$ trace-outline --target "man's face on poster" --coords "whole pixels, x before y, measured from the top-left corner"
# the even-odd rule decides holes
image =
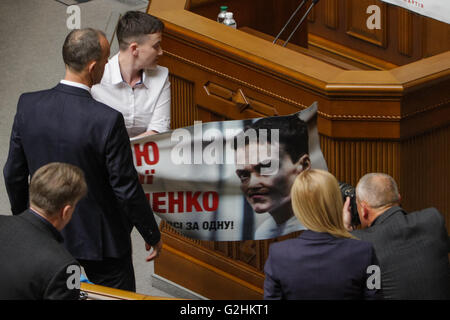
[[[269,151],[265,157],[258,157],[258,162],[250,162],[249,155],[257,149],[250,143],[245,146],[245,153],[238,149],[236,154],[237,160],[237,168],[236,173],[241,182],[240,188],[251,206],[256,213],[272,212],[286,203],[290,202],[290,191],[295,178],[302,170],[301,163],[299,169],[299,164],[300,160],[294,163],[288,153],[286,153],[283,144],[278,144],[273,147],[278,147],[278,153],[270,152],[271,144],[267,142],[267,147]],[[263,168],[278,168],[278,170],[269,170],[265,173]]]

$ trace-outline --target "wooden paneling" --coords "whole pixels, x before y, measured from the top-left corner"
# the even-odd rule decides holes
[[[332,41],[326,39],[310,33],[308,36],[308,41],[310,52],[317,52],[351,64],[356,67],[357,70],[389,70],[398,66],[381,59],[380,59],[370,55],[364,54],[359,51]]]
[[[421,59],[430,56],[450,50],[450,25],[414,13],[405,9],[376,0],[351,0],[329,1],[319,1],[315,9],[314,19],[309,19],[309,38],[318,37],[331,41],[324,49],[328,47],[332,54],[340,53],[339,45],[344,47],[343,55],[349,55],[348,49],[355,50],[351,56],[356,60],[361,60],[376,58],[395,65],[404,65]],[[377,5],[381,10],[381,30],[368,30],[367,25],[367,20],[372,15],[367,13],[367,8],[371,5]],[[310,40],[309,44],[313,50],[315,45]]]
[[[413,35],[414,37],[413,28],[413,23],[412,14],[408,11],[399,7],[397,8],[398,22],[398,49],[399,53],[408,56],[412,56],[413,50]]]
[[[429,57],[450,49],[450,25],[433,19],[427,19],[422,17],[423,32],[422,36],[423,44],[423,57]]]
[[[355,186],[360,178],[365,174],[371,172],[381,172],[389,174],[397,180],[399,179],[399,143],[390,141],[380,141],[368,140],[362,141],[334,139],[321,135],[320,137],[321,147],[330,172],[334,174],[338,180],[348,183]]]
[[[198,119],[198,115],[197,110],[194,103],[194,86],[192,82],[170,74],[169,76],[171,84],[171,129],[193,125],[194,121]]]
[[[309,22],[313,22],[315,21],[316,13],[316,9],[313,7],[309,14],[307,19]]]
[[[402,204],[406,210],[419,210],[428,207],[435,207],[446,217],[447,228],[450,234],[450,162],[450,126],[433,130],[425,134],[408,139],[402,142],[401,147],[401,174],[398,180],[399,184],[400,192],[402,196]]]
[[[325,16],[325,25],[330,28],[335,29],[338,27],[339,23],[339,18],[338,11],[339,7],[338,4],[338,0],[325,0],[325,12],[324,10]]]
[[[187,239],[179,238],[170,233],[164,232],[162,238],[165,248],[155,264],[155,273],[165,278],[175,280],[179,284],[211,299],[238,299],[242,300],[255,299],[261,299],[263,294],[262,286],[264,278],[257,270],[237,261],[223,257],[217,251],[209,250],[193,243]]]
[[[387,43],[387,26],[386,24],[387,6],[380,1],[368,0],[345,0],[345,10],[347,18],[346,20],[347,26],[346,25],[347,34],[354,37],[381,47],[385,47]],[[371,14],[375,14],[376,13],[367,14],[367,8],[372,5],[376,5],[379,9],[380,25],[381,28],[369,29],[367,25],[368,20]]]

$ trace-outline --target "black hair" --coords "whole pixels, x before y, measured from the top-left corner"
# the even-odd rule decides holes
[[[259,142],[260,129],[267,129],[267,142],[271,143],[271,129],[279,129],[279,143],[283,145],[285,150],[289,155],[293,163],[297,162],[300,158],[302,156],[309,153],[308,142],[308,128],[307,123],[299,118],[297,114],[292,115],[275,117],[263,118],[249,125],[245,126],[244,131],[234,137],[234,148],[237,149],[238,145],[237,141],[240,136],[245,134],[247,130],[252,129],[256,132],[256,136]],[[249,143],[249,137],[245,135],[245,144]]]
[[[119,45],[120,49],[123,50],[129,45],[130,41],[134,41],[140,43],[141,37],[150,34],[164,31],[164,26],[163,22],[159,19],[153,16],[143,12],[137,11],[128,11],[121,17],[118,23],[116,32]]]

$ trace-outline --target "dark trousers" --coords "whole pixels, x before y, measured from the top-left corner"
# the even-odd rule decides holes
[[[78,260],[80,264],[83,268],[89,281],[95,284],[135,292],[136,288],[135,278],[131,255],[123,258],[105,258],[101,261],[83,260]]]

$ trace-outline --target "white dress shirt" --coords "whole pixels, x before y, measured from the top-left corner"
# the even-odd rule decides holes
[[[171,97],[169,77],[169,73],[167,68],[159,66],[152,70],[143,70],[141,81],[132,88],[123,80],[119,65],[119,52],[109,60],[105,68],[103,77],[100,83],[92,87],[91,92],[93,98],[119,111],[123,114],[127,130],[130,137],[133,137],[150,130],[161,132],[170,130],[170,105]]]
[[[63,79],[63,80],[60,81],[61,84],[63,84],[80,88],[88,91],[89,92],[91,91],[90,87],[84,84]]]

